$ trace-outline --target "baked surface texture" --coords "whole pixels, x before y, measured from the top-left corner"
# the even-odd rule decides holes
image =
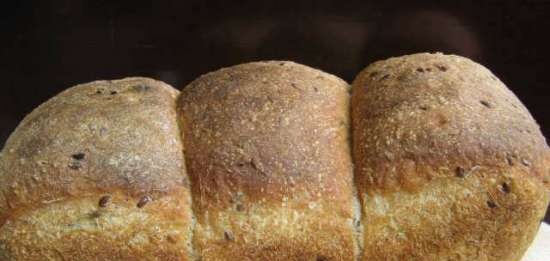
[[[356,180],[363,211],[362,220],[365,226],[363,260],[519,260],[533,238],[548,204],[548,146],[537,125],[526,109],[510,90],[483,66],[460,56],[424,53],[394,58],[372,64],[359,74],[352,85],[352,110],[353,154]]]
[[[42,260],[190,260],[192,254],[191,245],[192,221],[189,185],[183,161],[182,146],[176,119],[175,104],[178,91],[163,83],[148,78],[129,78],[115,81],[99,81],[76,86],[65,91],[40,106],[24,119],[5,145],[0,163],[0,260]]]
[[[194,212],[198,220],[195,234],[195,246],[204,260],[353,260],[358,250],[355,245],[353,176],[348,138],[349,112],[349,85],[339,78],[308,67],[290,62],[273,61],[250,63],[226,68],[202,76],[184,88],[177,104],[185,139],[185,155],[192,186]]]
[[[389,59],[371,64],[357,76],[351,87],[336,76],[299,64],[283,61],[253,62],[230,67],[206,74],[193,81],[180,92],[164,83],[146,78],[131,78],[82,84],[68,89],[38,107],[24,119],[8,140],[0,155],[0,261],[221,261],[225,260],[306,261],[518,261],[533,239],[548,204],[550,192],[550,152],[537,124],[514,94],[486,68],[465,58],[451,55],[421,53]]]

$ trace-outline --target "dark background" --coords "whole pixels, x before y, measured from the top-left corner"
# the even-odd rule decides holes
[[[1,62],[0,131],[0,146],[25,115],[42,102],[70,86],[98,79],[111,79],[137,75],[158,78],[180,89],[201,74],[223,67],[249,61],[272,59],[288,59],[316,67],[351,81],[356,73],[371,62],[393,56],[426,51],[439,51],[466,56],[487,66],[518,95],[538,121],[545,136],[550,137],[550,93],[549,89],[550,77],[547,68],[550,63],[550,0],[499,1],[363,1],[359,2],[339,1],[224,1],[216,2],[194,1],[82,1],[58,0],[54,1],[13,1],[2,4],[1,26],[3,39],[0,43]],[[550,222],[550,215],[545,219]]]

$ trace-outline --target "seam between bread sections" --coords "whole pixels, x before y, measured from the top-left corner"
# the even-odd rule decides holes
[[[202,259],[195,247],[194,242],[195,230],[197,222],[196,216],[194,212],[194,203],[192,193],[192,183],[187,172],[187,167],[185,155],[185,146],[184,142],[185,136],[183,130],[183,118],[180,114],[180,110],[178,105],[178,101],[183,93],[181,90],[175,100],[175,105],[176,125],[178,129],[178,138],[180,143],[182,147],[182,156],[183,168],[182,173],[184,173],[186,177],[188,185],[189,193],[189,208],[191,215],[192,220],[190,232],[190,240],[189,245],[193,260],[198,261]]]
[[[359,194],[354,179],[353,181],[353,224],[355,245],[355,249],[356,253],[355,256],[355,260],[357,261],[361,260],[363,252],[363,235],[364,231],[362,221],[361,223],[362,213],[362,206],[361,202],[359,198]]]
[[[348,132],[348,137],[347,141],[348,143],[349,153],[352,163],[352,181],[353,203],[353,222],[355,249],[355,261],[359,261],[363,258],[364,244],[364,230],[362,222],[363,207],[362,203],[357,186],[356,174],[355,169],[355,160],[353,150],[353,127],[352,108],[351,104],[352,90],[351,85],[349,91],[348,114],[348,119],[349,121],[347,130]]]
[[[10,215],[6,214],[8,208],[9,208],[9,205],[8,198],[5,191],[3,190],[0,191],[2,194],[3,199],[6,209],[3,211],[6,211],[6,212],[2,213],[0,213],[0,230],[1,230],[7,221]],[[1,172],[0,175],[2,175]]]

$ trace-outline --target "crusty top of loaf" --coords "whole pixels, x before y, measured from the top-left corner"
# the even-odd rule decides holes
[[[349,85],[337,77],[303,65],[284,61],[268,61],[243,64],[223,69],[203,75],[191,83],[183,90],[178,103],[183,122],[183,129],[186,133],[185,142],[187,162],[196,196],[210,196],[217,200],[230,200],[235,190],[243,189],[249,198],[281,201],[283,197],[296,197],[304,192],[309,193],[310,199],[322,198],[328,194],[342,198],[344,192],[338,190],[346,180],[340,177],[350,176],[350,157],[347,150],[334,149],[342,144],[347,147]]]
[[[458,175],[479,165],[501,168],[512,168],[543,181],[548,186],[548,170],[543,163],[549,152],[547,144],[538,126],[528,111],[510,90],[486,68],[466,58],[452,55],[422,53],[399,57],[373,63],[360,73],[353,83],[352,116],[354,125],[369,127],[354,133],[354,143],[365,144],[356,148],[355,163],[360,172],[368,175],[357,175],[360,187],[392,190],[400,188],[415,189],[428,180],[439,175]]]
[[[196,219],[195,246],[202,255],[203,260],[352,260],[358,249],[354,243],[353,175],[349,143],[349,85],[341,79],[316,69],[291,62],[271,61],[241,64],[206,74],[184,88],[178,102],[178,111],[184,136],[185,156],[193,193],[193,207]]]
[[[146,196],[153,198],[158,197],[187,185],[183,161],[182,148],[175,113],[175,101],[179,92],[162,82],[146,78],[127,78],[122,80],[108,81],[99,81],[75,86],[54,97],[37,108],[24,119],[6,143],[0,162],[0,207],[0,226],[8,216],[32,206],[99,193],[119,191],[137,199]]]

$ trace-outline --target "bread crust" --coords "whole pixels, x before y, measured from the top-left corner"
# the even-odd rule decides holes
[[[190,245],[192,226],[189,186],[182,154],[182,144],[176,120],[175,101],[179,92],[166,84],[147,78],[127,78],[122,80],[93,82],[76,86],[61,93],[40,106],[26,117],[7,141],[1,158],[0,191],[3,199],[0,203],[0,253],[8,257],[2,260],[42,260],[49,258],[53,260],[108,260],[110,255],[118,260],[189,260],[192,253]],[[132,242],[140,246],[132,248]]]
[[[450,55],[424,53],[394,58],[374,63],[361,72],[353,82],[352,101],[353,154],[358,191],[362,201],[365,245],[363,260],[519,260],[533,237],[548,204],[547,166],[544,162],[549,152],[546,142],[533,118],[513,93],[486,68],[466,58]]]
[[[353,178],[350,151],[348,143],[349,99],[349,86],[339,78],[308,67],[290,62],[271,61],[250,63],[227,68],[204,75],[185,87],[178,102],[178,110],[185,139],[185,155],[191,181],[197,228],[195,235],[195,245],[204,260],[354,260],[353,217]]]
[[[135,78],[87,83],[70,88],[40,106],[24,119],[8,140],[0,156],[0,261],[83,260],[154,260],[171,261],[194,260],[455,260],[518,261],[532,240],[548,204],[550,185],[550,151],[532,116],[510,90],[483,66],[459,56],[426,53],[393,58],[372,64],[359,74],[353,83],[351,104],[348,84],[334,76],[306,66],[284,61],[254,62],[222,69],[202,76],[190,84],[180,93],[168,85],[148,78]]]

